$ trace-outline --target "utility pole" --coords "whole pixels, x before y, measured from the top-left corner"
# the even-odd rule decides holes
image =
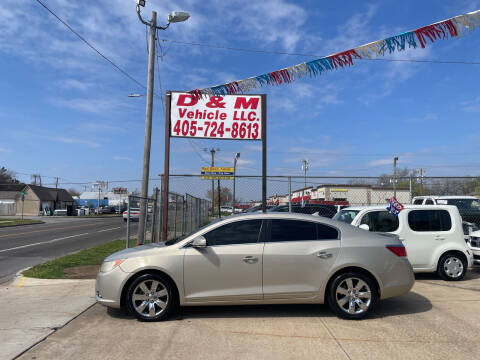
[[[150,21],[143,20],[140,11],[140,6],[145,7],[146,0],[137,0],[136,11],[140,22],[149,27],[150,29],[148,65],[147,92],[144,149],[141,192],[140,205],[140,212],[137,239],[137,244],[144,244],[145,230],[145,220],[147,216],[147,203],[149,179],[150,156],[151,144],[152,120],[153,105],[154,85],[155,47],[156,35],[157,29],[166,30],[171,23],[185,21],[189,18],[189,14],[184,12],[173,12],[168,15],[168,22],[166,26],[157,26],[157,13],[152,10],[152,16]],[[170,174],[164,174],[167,178]]]
[[[305,181],[304,186],[306,189],[306,183],[307,185],[306,179],[306,175],[309,168],[309,163],[308,159],[304,159],[300,162],[302,162],[302,169],[304,172],[304,177]]]
[[[56,183],[55,188],[58,188],[58,185],[59,177],[54,178],[56,179]]]
[[[394,158],[393,171],[394,171],[393,178],[393,182],[394,196],[396,199],[396,185],[397,181],[396,174],[396,167],[398,159],[398,158],[396,155]]]
[[[211,154],[211,167],[215,167],[215,160],[214,162],[215,153],[220,151],[219,147],[216,149],[212,148],[209,150],[206,148],[202,149],[206,152],[209,151]],[[212,201],[212,216],[213,216],[215,209],[215,192],[214,179],[212,179],[211,187]],[[218,208],[219,218],[220,216],[220,180],[218,180]]]

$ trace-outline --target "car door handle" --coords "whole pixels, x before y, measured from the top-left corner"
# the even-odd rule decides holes
[[[252,264],[256,263],[258,260],[258,258],[251,256],[247,256],[243,258],[243,260],[245,263]]]
[[[332,254],[331,253],[327,253],[323,251],[321,252],[319,252],[315,255],[318,257],[322,259],[332,258]]]

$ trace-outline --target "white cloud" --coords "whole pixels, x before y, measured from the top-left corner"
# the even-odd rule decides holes
[[[470,112],[479,112],[480,110],[480,96],[477,97],[473,99],[461,102],[462,109],[465,111]]]
[[[385,159],[381,159],[373,160],[367,163],[367,167],[374,167],[378,166],[389,165],[393,164],[393,159],[391,158],[383,158]]]
[[[4,148],[1,148],[0,146],[0,152],[7,153],[12,152],[12,150]]]
[[[62,88],[69,89],[79,90],[84,91],[94,86],[94,84],[90,82],[80,81],[76,79],[67,79],[60,81],[60,83],[59,83]]]
[[[56,106],[69,108],[80,111],[85,112],[99,114],[104,114],[111,111],[117,111],[121,108],[123,108],[127,105],[125,103],[121,103],[115,99],[103,98],[105,99],[97,98],[73,98],[69,99],[53,98],[50,101]]]
[[[113,160],[124,161],[131,161],[133,160],[129,157],[121,156],[113,156],[112,158]]]

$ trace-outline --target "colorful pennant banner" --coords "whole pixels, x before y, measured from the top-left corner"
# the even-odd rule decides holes
[[[299,64],[286,68],[249,78],[207,88],[193,90],[189,92],[197,97],[210,96],[218,96],[230,94],[245,93],[265,85],[279,85],[283,83],[289,83],[305,76],[318,76],[324,72],[353,65],[355,59],[369,59],[398,51],[402,51],[407,48],[424,48],[429,42],[433,43],[437,40],[459,37],[466,33],[471,33],[475,28],[480,26],[480,10],[472,12],[419,28],[415,30],[403,33],[367,44],[335,54]]]

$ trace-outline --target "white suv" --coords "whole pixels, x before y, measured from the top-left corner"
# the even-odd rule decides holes
[[[404,244],[407,250],[407,255],[415,272],[437,272],[440,277],[445,280],[462,280],[468,268],[473,265],[473,255],[464,238],[461,218],[457,207],[446,205],[416,206],[407,204],[397,217],[387,211],[386,206],[350,207],[341,210],[333,219],[349,223],[369,231],[389,233],[397,235]]]

